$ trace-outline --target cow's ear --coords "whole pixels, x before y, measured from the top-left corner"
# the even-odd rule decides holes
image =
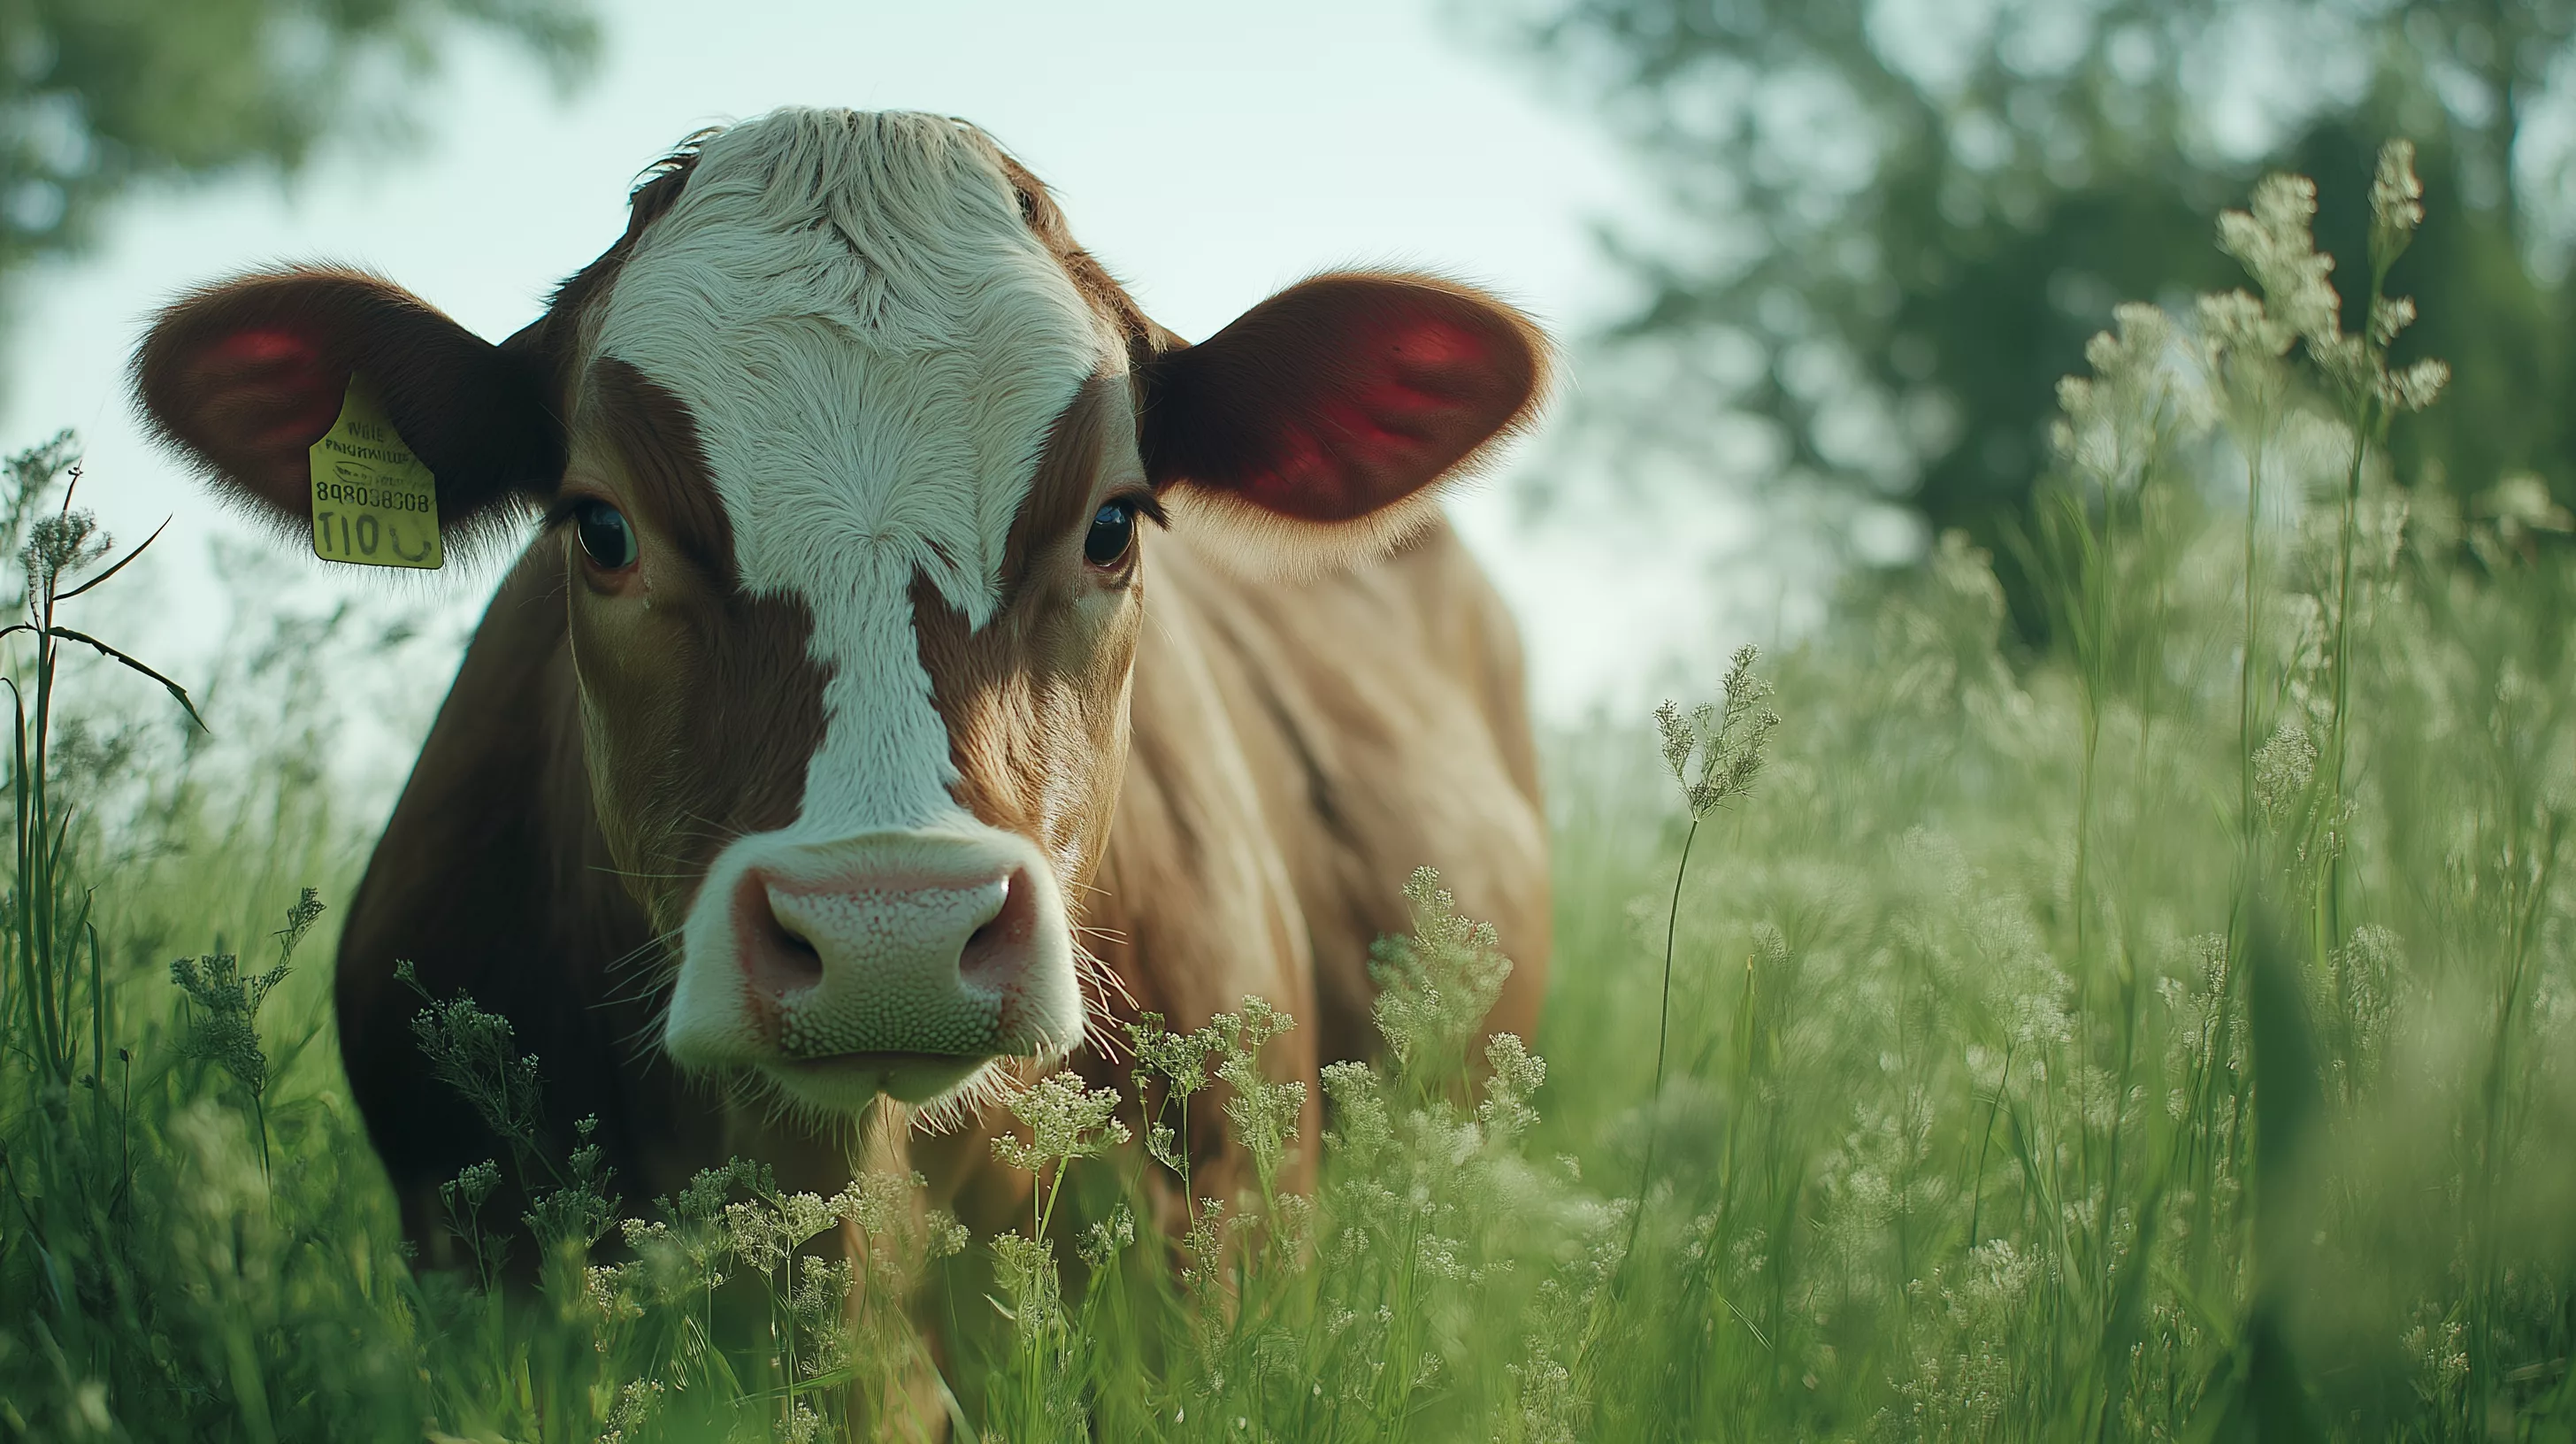
[[[133,359],[132,377],[141,409],[153,430],[253,513],[299,530],[310,526],[310,449],[338,419],[353,375],[362,373],[400,437],[434,476],[441,522],[451,536],[553,494],[563,470],[565,446],[548,360],[522,338],[500,347],[485,341],[405,290],[377,277],[347,270],[298,268],[250,274],[185,296],[160,313]]]
[[[1198,513],[1230,533],[1220,551],[1268,570],[1315,570],[1382,549],[1431,516],[1438,483],[1468,473],[1503,439],[1530,422],[1545,391],[1549,348],[1538,328],[1517,310],[1469,286],[1417,274],[1343,273],[1309,279],[1261,303],[1202,344],[1163,352],[1141,367],[1140,445],[1148,474],[1181,512]]]

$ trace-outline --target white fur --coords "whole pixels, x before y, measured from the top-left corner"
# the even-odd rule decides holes
[[[918,574],[977,628],[994,615],[1005,538],[1028,491],[1051,423],[1093,373],[1123,369],[1123,351],[1023,219],[988,142],[955,122],[919,114],[781,110],[711,138],[673,207],[642,236],[592,332],[592,354],[621,358],[689,404],[732,532],[745,590],[803,601],[814,619],[809,653],[826,672],[824,739],[808,770],[800,816],[787,830],[738,841],[712,867],[697,908],[723,907],[748,849],[828,845],[855,837],[921,830],[964,836],[990,832],[954,801],[947,734],[918,655],[910,590]],[[739,990],[700,974],[732,965],[718,930],[692,918],[669,1033],[672,1045],[741,1027]],[[1078,1001],[1068,1036],[1060,1018],[1043,1031],[1065,1045],[1080,1034]]]

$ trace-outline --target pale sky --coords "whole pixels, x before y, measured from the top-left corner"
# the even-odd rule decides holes
[[[527,322],[550,287],[615,239],[635,172],[697,127],[791,103],[931,109],[971,119],[1007,145],[1056,191],[1077,234],[1166,326],[1200,339],[1278,287],[1323,268],[1376,261],[1435,269],[1489,284],[1568,336],[1610,313],[1623,292],[1590,236],[1594,222],[1635,209],[1640,187],[1606,137],[1579,111],[1548,101],[1512,57],[1479,52],[1438,19],[1435,0],[1312,0],[1293,6],[985,0],[935,4],[608,1],[604,55],[585,85],[559,96],[538,67],[492,41],[462,43],[413,106],[425,133],[404,150],[332,152],[291,185],[254,179],[141,197],[116,213],[98,253],[27,277],[12,332],[0,445],[11,450],[69,424],[83,435],[89,462],[81,499],[128,541],[175,517],[150,582],[160,602],[131,641],[180,674],[222,634],[207,538],[251,533],[143,441],[128,408],[122,368],[149,311],[185,287],[280,259],[354,262],[383,272],[492,340]],[[1535,532],[1512,521],[1507,472],[1452,507],[1525,623],[1541,715],[1569,720],[1603,700],[1627,709],[1649,699],[1654,663],[1673,652],[1705,664],[1738,643],[1725,619],[1770,614],[1771,598],[1728,597],[1703,576],[1710,547],[1743,544],[1741,515],[1633,518],[1580,510]],[[493,575],[451,569],[419,584],[299,557],[289,571],[315,592],[397,593],[445,619],[478,614]]]

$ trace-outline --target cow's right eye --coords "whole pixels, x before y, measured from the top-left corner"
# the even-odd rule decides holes
[[[603,502],[586,500],[577,504],[573,517],[576,537],[583,552],[594,565],[609,571],[621,570],[636,561],[637,547],[633,532],[626,519],[617,509]]]

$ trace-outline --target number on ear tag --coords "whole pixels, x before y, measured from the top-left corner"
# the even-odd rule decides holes
[[[362,376],[353,373],[340,414],[330,431],[310,447],[313,552],[324,560],[358,565],[437,569],[443,565],[434,477],[398,434]]]

